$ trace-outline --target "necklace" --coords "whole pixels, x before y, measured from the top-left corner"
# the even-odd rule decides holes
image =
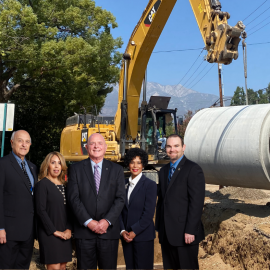
[[[62,192],[58,185],[55,184],[55,185],[59,191],[63,196],[64,200],[64,204],[66,204],[65,191],[63,184],[61,184],[62,190]]]

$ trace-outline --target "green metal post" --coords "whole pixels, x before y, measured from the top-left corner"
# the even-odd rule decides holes
[[[4,144],[5,138],[6,122],[7,106],[7,104],[5,104],[4,111],[3,125],[2,140],[1,155],[2,158],[4,154]]]

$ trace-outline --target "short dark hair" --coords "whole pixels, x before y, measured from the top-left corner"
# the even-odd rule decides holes
[[[139,157],[141,160],[143,167],[146,167],[148,163],[148,154],[143,150],[139,148],[132,148],[126,153],[124,161],[124,164],[127,168],[131,162],[131,161],[137,157]]]
[[[184,140],[180,135],[176,134],[172,134],[167,137],[166,144],[167,144],[168,139],[171,138],[179,138],[182,144],[183,147],[184,144]]]

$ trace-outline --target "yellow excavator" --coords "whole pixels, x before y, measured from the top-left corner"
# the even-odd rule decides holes
[[[157,145],[158,143],[158,138],[157,134],[166,136],[166,127],[170,126],[177,132],[177,126],[176,109],[168,109],[169,97],[152,97],[148,103],[146,100],[146,82],[145,73],[148,62],[157,41],[166,23],[177,0],[150,0],[132,34],[129,41],[123,57],[119,86],[118,108],[115,117],[105,117],[88,114],[80,115],[75,115],[67,119],[65,127],[61,134],[60,151],[68,161],[79,161],[88,157],[84,147],[90,135],[98,132],[103,135],[108,146],[105,157],[107,159],[116,162],[121,162],[123,159],[127,150],[134,147],[139,147],[147,151],[149,158],[149,164],[161,164],[168,161],[164,161],[164,155],[160,155]],[[189,0],[203,38],[207,52],[207,61],[210,63],[216,63],[229,64],[238,58],[238,45],[240,41],[240,36],[244,31],[245,26],[240,20],[233,28],[226,22],[230,17],[229,13],[221,11],[221,3],[217,0]],[[143,87],[143,100],[139,108],[139,102],[141,91]]]

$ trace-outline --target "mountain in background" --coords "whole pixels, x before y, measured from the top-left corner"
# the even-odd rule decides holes
[[[177,115],[184,115],[189,109],[193,112],[203,108],[208,108],[217,101],[219,97],[217,95],[201,93],[184,87],[181,85],[163,85],[153,82],[147,82],[147,101],[148,103],[151,96],[167,96],[171,98],[168,108],[173,109],[178,108]],[[113,91],[107,95],[104,107],[102,108],[101,115],[105,116],[114,116],[116,112],[118,103],[118,84],[113,87]],[[139,105],[140,106],[142,99],[142,90]],[[226,101],[226,106],[230,105],[230,101]]]

